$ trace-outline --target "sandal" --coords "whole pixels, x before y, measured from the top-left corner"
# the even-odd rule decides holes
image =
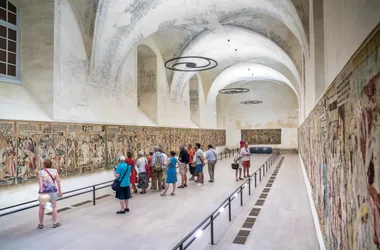
[[[55,223],[57,224],[53,224],[53,228],[56,228],[62,225],[59,223]]]
[[[175,193],[172,193],[169,195],[174,196],[175,196]]]
[[[177,188],[184,188],[185,186],[184,185],[181,185]]]
[[[45,227],[41,224],[39,224],[38,227],[38,229],[43,229]]]
[[[123,211],[120,210],[115,213],[117,214],[125,214],[125,210]]]
[[[161,193],[160,196],[166,196],[166,194]]]

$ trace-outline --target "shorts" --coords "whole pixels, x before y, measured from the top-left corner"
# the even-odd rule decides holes
[[[116,190],[116,195],[115,197],[120,200],[126,200],[130,199],[130,187],[128,186],[124,187],[120,187],[120,188],[117,192]]]
[[[181,175],[185,175],[187,172],[187,164],[183,163],[180,163],[179,166],[179,174]]]
[[[46,194],[50,196],[50,201],[49,199],[50,203],[52,201],[57,201],[58,199],[58,192],[54,192],[50,193],[44,193],[38,196],[38,200],[41,204],[40,196],[44,194]]]
[[[196,165],[196,169],[197,173],[203,173],[203,164],[198,164],[200,165]]]
[[[250,161],[243,161],[242,164],[244,168],[250,168]]]

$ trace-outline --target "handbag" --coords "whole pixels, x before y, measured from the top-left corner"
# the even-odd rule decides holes
[[[232,169],[236,170],[237,169],[239,168],[239,164],[237,163],[232,163],[231,165]]]
[[[120,185],[125,176],[128,171],[128,168],[127,168],[121,180],[119,182],[119,178],[116,178],[112,184],[111,187],[113,191],[119,191],[120,189]]]

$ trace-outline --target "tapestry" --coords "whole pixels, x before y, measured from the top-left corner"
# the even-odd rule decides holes
[[[12,185],[17,183],[17,148],[15,128],[15,123],[11,122],[0,122],[0,186]]]
[[[20,121],[0,121],[0,187],[37,181],[38,170],[42,168],[45,159],[51,159],[54,168],[58,170],[60,176],[72,176],[112,167],[118,164],[118,158],[122,155],[127,157],[127,152],[131,152],[135,160],[140,150],[146,155],[153,151],[153,146],[160,145],[167,154],[171,151],[179,152],[180,143],[195,145],[199,141],[204,149],[209,144],[217,146],[224,146],[226,139],[226,130],[211,130],[180,128],[129,126],[106,126],[86,124],[79,124]]]
[[[68,124],[67,147],[67,166],[65,170],[67,175],[84,173],[86,171],[91,172],[97,169],[105,167],[105,126],[94,125]]]
[[[224,146],[226,143],[226,134],[224,130],[219,130],[205,129],[201,129],[200,139],[200,143],[204,150],[208,149],[207,148],[207,145],[210,144],[215,148],[217,146]]]
[[[281,129],[245,129],[241,130],[241,138],[242,140],[250,145],[270,145],[281,144]]]
[[[314,109],[299,128],[299,149],[312,189],[312,193],[325,243],[327,249],[380,249],[380,31],[379,26],[366,41],[348,63],[319,101]]]
[[[179,153],[179,147],[182,143],[186,146],[191,143],[192,147],[194,147],[196,143],[200,143],[200,135],[201,131],[200,129],[180,128],[171,128],[171,132],[170,143],[171,146],[170,151],[173,151]]]

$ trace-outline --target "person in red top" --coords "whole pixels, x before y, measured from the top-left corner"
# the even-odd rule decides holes
[[[148,157],[147,158],[148,163],[150,167],[148,171],[148,184],[150,180],[151,177],[152,179],[152,168],[153,166],[151,165],[153,153],[154,152],[150,152]],[[151,188],[152,190],[152,187]]]
[[[135,162],[132,158],[132,154],[129,150],[127,153],[127,158],[124,162],[130,166],[131,166],[132,170],[130,178],[131,189],[134,191],[134,193],[137,193],[136,183],[138,183],[136,170],[135,169]],[[131,190],[130,194],[131,193],[132,195],[132,190]],[[132,197],[132,196],[131,194],[131,199]]]
[[[190,179],[188,180],[194,180],[195,174],[195,166],[191,166],[193,165],[194,149],[193,151],[192,146],[190,143],[188,146],[189,159],[190,157],[189,166],[190,174],[192,175]]]

